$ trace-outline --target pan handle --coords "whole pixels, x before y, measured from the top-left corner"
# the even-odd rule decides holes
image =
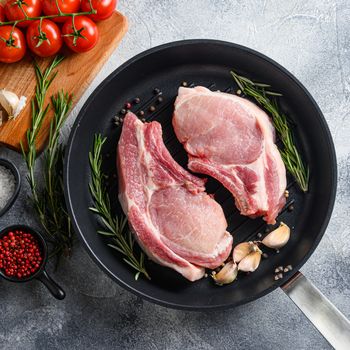
[[[43,270],[37,278],[40,281],[45,285],[50,292],[56,299],[63,300],[65,297],[65,293],[63,289],[49,276],[45,270]]]
[[[282,289],[312,323],[330,344],[336,349],[350,349],[350,323],[348,319],[300,272],[298,272],[281,287]]]

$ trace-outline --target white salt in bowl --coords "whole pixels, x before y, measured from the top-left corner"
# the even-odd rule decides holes
[[[10,195],[6,201],[6,203],[0,203],[0,217],[4,215],[11,207],[15,201],[19,193],[20,188],[21,184],[21,179],[20,174],[16,166],[11,162],[5,159],[1,158],[0,159],[0,171],[2,170],[1,169],[5,168],[11,172],[13,176],[14,180],[14,185]],[[0,191],[6,190],[7,189],[2,187],[3,185],[1,182],[1,177],[0,179]]]

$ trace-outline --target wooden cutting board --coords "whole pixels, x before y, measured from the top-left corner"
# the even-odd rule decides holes
[[[86,53],[80,54],[76,54],[66,51],[64,53],[65,59],[57,68],[58,73],[48,91],[46,98],[46,103],[49,103],[51,95],[62,89],[67,92],[74,95],[74,103],[76,103],[99,71],[103,65],[119,44],[127,29],[127,19],[120,12],[115,12],[110,19],[98,23],[100,38],[98,43],[95,48]],[[0,89],[4,88],[14,92],[19,96],[27,96],[27,104],[25,108],[16,119],[5,122],[0,128],[0,144],[20,152],[20,141],[25,139],[26,130],[31,126],[31,111],[30,102],[35,92],[36,82],[32,59],[29,54],[22,61],[12,64],[6,64],[0,63]],[[48,137],[50,122],[53,116],[52,110],[50,110],[45,119],[38,137],[37,148],[39,152],[44,148]],[[36,59],[42,69],[46,68],[53,59]]]

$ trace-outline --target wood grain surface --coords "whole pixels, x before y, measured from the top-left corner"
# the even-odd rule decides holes
[[[46,103],[48,103],[51,95],[62,89],[65,91],[74,95],[74,102],[76,103],[109,57],[117,47],[127,30],[127,19],[120,12],[115,12],[110,19],[98,23],[100,38],[95,48],[86,53],[80,54],[64,51],[65,60],[57,67],[58,73],[49,89],[46,99]],[[5,122],[0,128],[0,144],[15,150],[20,151],[20,140],[25,140],[25,134],[31,123],[31,112],[30,101],[34,95],[36,83],[35,74],[33,66],[33,59],[28,53],[23,60],[17,63],[11,64],[6,64],[0,63],[0,89],[4,88],[14,92],[20,96],[25,95],[27,99],[26,107],[16,119]],[[45,146],[49,131],[49,126],[53,116],[52,110],[50,110],[45,119],[38,137],[37,148],[40,152]],[[48,66],[52,59],[36,59],[42,69]]]

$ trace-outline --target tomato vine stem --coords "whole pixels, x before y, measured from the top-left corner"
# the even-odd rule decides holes
[[[0,26],[16,24],[26,21],[32,21],[37,20],[54,18],[63,17],[68,17],[79,16],[95,14],[98,12],[94,9],[90,10],[92,11],[79,12],[75,13],[65,13],[53,15],[49,15],[33,17],[28,17],[23,19],[11,21],[4,22],[0,22]]]

